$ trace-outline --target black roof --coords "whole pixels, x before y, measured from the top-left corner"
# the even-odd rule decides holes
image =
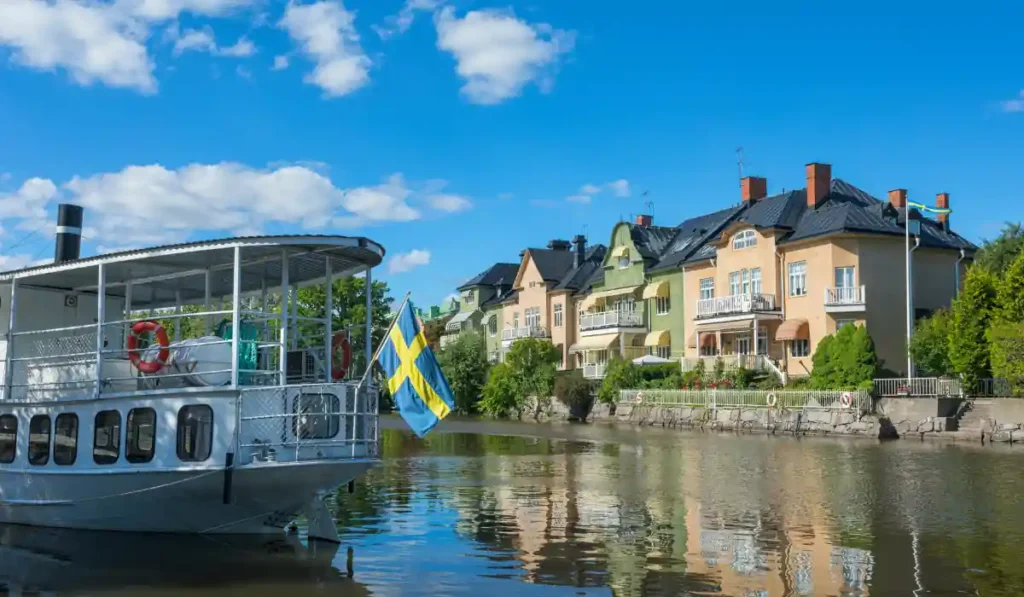
[[[580,267],[572,267],[553,289],[558,290],[567,290],[576,292],[588,289],[593,283],[594,277],[599,272],[603,278],[602,262],[607,251],[606,246],[598,244],[588,248],[583,262]]]
[[[484,309],[503,303],[517,295],[517,291],[512,288],[510,283],[509,287],[499,288],[500,293],[496,293],[491,297],[479,305],[479,309]]]
[[[476,286],[512,286],[518,271],[519,265],[512,263],[496,263],[485,270],[478,274],[457,288],[460,291]]]

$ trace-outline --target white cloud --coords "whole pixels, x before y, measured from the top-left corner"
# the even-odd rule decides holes
[[[456,61],[456,71],[466,81],[461,91],[472,103],[491,105],[518,96],[526,85],[534,81],[544,93],[553,85],[553,73],[561,56],[571,51],[575,42],[575,32],[555,29],[545,24],[531,24],[519,19],[510,11],[485,10],[468,12],[462,19],[456,17],[453,8],[449,6],[438,12],[435,19],[438,36],[437,47],[452,54]]]
[[[0,271],[9,271],[18,270],[36,264],[34,256],[26,254],[18,254],[14,255],[0,255]],[[52,260],[46,259],[47,263]]]
[[[125,13],[144,20],[156,22],[175,19],[181,14],[187,12],[203,16],[224,16],[243,8],[255,5],[259,0],[115,0],[114,6]]]
[[[594,196],[600,194],[603,190],[607,189],[618,197],[628,197],[630,193],[629,181],[624,178],[601,185],[597,185],[590,183],[582,185],[577,193],[566,197],[567,201],[576,203],[589,204],[592,200]]]
[[[289,65],[289,58],[284,55],[275,56],[272,67],[275,71],[287,69]]]
[[[157,89],[157,82],[153,75],[154,65],[148,54],[145,44],[149,29],[113,5],[72,0],[1,0],[0,5],[0,45],[12,46],[14,60],[27,67],[46,71],[64,69],[77,84],[88,85],[98,82],[113,87],[134,89],[143,93],[154,93]]]
[[[173,54],[178,56],[187,51],[205,52],[216,56],[233,57],[247,57],[256,53],[256,47],[252,42],[243,36],[232,46],[222,47],[217,45],[212,28],[207,26],[201,29],[188,29],[179,34],[176,26],[168,28],[165,34],[166,38],[174,41]]]
[[[570,202],[574,202],[578,203],[589,204],[591,201],[591,196],[583,194],[579,194],[575,195],[567,196],[566,200]]]
[[[629,181],[625,179],[618,179],[618,180],[611,182],[606,185],[617,197],[627,197],[631,194]]]
[[[407,272],[418,267],[424,266],[430,264],[431,255],[430,251],[418,249],[414,249],[406,253],[397,254],[389,259],[387,270],[389,274],[398,274]]]
[[[246,57],[254,55],[256,52],[256,47],[251,41],[244,37],[240,37],[236,43],[231,46],[219,49],[218,54],[222,56],[233,57]]]
[[[594,195],[599,193],[601,189],[599,186],[589,183],[582,186],[580,190],[580,194],[590,195]]]
[[[1003,111],[1012,113],[1015,112],[1024,112],[1024,90],[1022,90],[1016,98],[1010,100],[1006,100],[1001,103]]]
[[[408,205],[407,200],[412,194],[401,174],[392,174],[385,183],[377,186],[356,187],[345,191],[343,205],[353,215],[344,215],[334,218],[332,222],[337,227],[354,227],[368,222],[391,221],[409,221],[418,219],[421,215],[418,211]]]
[[[351,93],[368,84],[371,61],[362,49],[354,24],[355,14],[346,10],[341,0],[325,0],[309,4],[299,4],[293,1],[289,3],[279,24],[301,48],[302,52],[316,64],[315,69],[304,78],[306,82],[320,87],[328,97],[338,97]]]
[[[416,13],[420,11],[427,12],[431,12],[443,4],[443,0],[407,0],[398,14],[388,17],[385,21],[383,25],[373,25],[372,28],[382,39],[387,40],[395,36],[406,32],[411,26],[415,18]]]
[[[249,69],[242,66],[241,64],[236,67],[236,75],[241,78],[248,81],[252,79],[252,73]]]
[[[39,178],[32,178],[25,181],[17,191],[6,194],[0,193],[0,219],[12,218],[41,220],[46,217],[45,206],[58,195],[58,190],[55,184],[50,180]]]
[[[467,198],[459,195],[451,194],[432,194],[427,197],[430,206],[437,210],[452,213],[470,209],[472,205],[471,201]]]

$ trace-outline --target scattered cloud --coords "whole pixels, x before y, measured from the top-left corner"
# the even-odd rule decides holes
[[[594,195],[599,193],[601,189],[599,186],[591,184],[586,184],[581,187],[580,192],[581,194],[590,195]]]
[[[590,183],[582,185],[576,194],[570,195],[566,197],[566,201],[577,203],[588,204],[592,201],[593,197],[600,194],[606,189],[618,197],[628,197],[630,193],[629,181],[624,178],[601,185],[597,185]]]
[[[241,65],[238,65],[235,71],[237,76],[242,79],[249,81],[252,80],[253,76],[251,70]]]
[[[14,193],[0,193],[0,219],[12,218],[42,220],[46,217],[46,205],[57,196],[58,190],[55,184],[48,179],[36,178],[27,179]]]
[[[1021,90],[1016,98],[1001,102],[1001,106],[1004,112],[1012,113],[1019,112],[1024,112],[1024,90]]]
[[[272,70],[277,71],[287,69],[289,66],[289,58],[284,55],[275,56],[272,67]]]
[[[611,182],[606,185],[617,197],[628,197],[631,193],[629,181],[625,179],[618,179],[618,180]]]
[[[256,5],[260,0],[115,0],[113,6],[122,12],[147,21],[158,22],[176,19],[182,13],[191,13],[196,15],[212,17],[225,16],[243,9]],[[61,1],[76,1],[74,0],[57,0]]]
[[[36,262],[34,256],[26,254],[16,254],[14,255],[0,255],[0,271],[10,271],[22,269],[35,264]],[[50,259],[46,259],[46,261],[50,261]]]
[[[592,199],[590,195],[582,194],[575,195],[571,195],[566,198],[567,201],[572,202],[585,204],[589,204]]]
[[[418,267],[424,266],[430,264],[431,255],[430,251],[418,249],[414,249],[406,253],[400,253],[395,255],[389,259],[387,268],[388,274],[398,274],[407,272]]]
[[[248,57],[256,53],[256,47],[252,42],[243,36],[234,44],[225,48],[217,45],[212,28],[208,26],[201,29],[188,29],[180,34],[176,26],[167,28],[164,39],[173,40],[174,44],[172,52],[177,57],[187,51],[205,52],[215,56],[232,57]]]
[[[575,32],[556,29],[546,24],[531,24],[516,17],[512,11],[486,10],[469,12],[462,18],[457,17],[453,8],[449,6],[440,10],[435,16],[438,48],[453,55],[456,61],[456,72],[466,81],[460,92],[472,103],[492,105],[519,95],[526,84],[535,83],[542,92],[547,92],[552,87],[554,73],[562,56],[572,51],[575,44]]]
[[[463,211],[470,209],[472,205],[471,201],[467,198],[459,195],[451,194],[433,194],[426,197],[430,206],[437,210],[451,213]]]
[[[409,221],[418,219],[421,213],[407,204],[407,200],[413,193],[400,173],[392,174],[382,185],[358,187],[345,191],[343,205],[352,214],[335,217],[332,222],[337,227],[352,227],[372,222],[395,221]]]
[[[388,16],[382,25],[373,25],[372,28],[382,40],[388,40],[407,31],[414,21],[417,12],[432,12],[443,4],[443,0],[407,0],[397,15]]]
[[[303,54],[315,63],[314,70],[304,78],[307,83],[320,87],[327,97],[340,97],[353,92],[369,83],[369,70],[372,63],[361,47],[358,34],[354,25],[355,13],[347,11],[340,0],[325,0],[309,4],[297,4],[294,0],[289,3],[279,24],[300,47]]]

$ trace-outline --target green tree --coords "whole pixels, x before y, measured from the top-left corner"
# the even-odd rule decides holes
[[[995,377],[1007,379],[1016,393],[1024,389],[1024,322],[997,322],[990,327],[987,333],[987,339],[989,343],[992,373]]]
[[[598,398],[601,402],[610,404],[618,402],[620,390],[629,389],[639,389],[643,380],[640,367],[627,360],[615,358],[607,364],[606,373],[598,390]]]
[[[561,351],[548,341],[535,338],[523,338],[514,342],[505,357],[505,361],[517,376],[521,399],[524,403],[531,397],[535,397],[536,401],[534,416],[538,416],[547,405],[551,397],[558,365],[561,361]]]
[[[525,403],[516,372],[506,363],[499,363],[490,369],[486,382],[483,388],[483,397],[478,406],[481,412],[494,417],[504,418],[512,415],[521,416]]]
[[[454,394],[457,411],[467,415],[476,412],[482,389],[486,382],[489,365],[486,358],[486,340],[481,334],[470,332],[460,334],[460,335],[438,352],[437,359]]]
[[[1019,223],[1006,222],[999,236],[994,239],[984,241],[982,247],[975,256],[974,266],[982,268],[994,275],[1000,275],[1009,268],[1010,264],[1024,251],[1024,227]]]
[[[1009,265],[1004,272],[1000,272],[1001,278],[997,286],[996,303],[997,307],[994,313],[995,318],[1002,322],[1019,322],[1024,321],[1024,252],[1021,252]]]
[[[847,325],[842,327],[833,335],[825,337],[819,344],[812,359],[813,365],[811,376],[811,386],[817,389],[841,389],[862,387],[874,378],[878,365],[874,343],[864,326]]]
[[[916,325],[910,346],[911,355],[916,366],[929,375],[938,376],[947,376],[952,374],[954,370],[949,357],[950,341],[950,334],[952,327],[952,313],[944,308],[936,311],[929,317],[919,320]]]
[[[570,409],[571,416],[581,419],[585,419],[592,407],[594,399],[594,391],[593,384],[582,376],[582,372],[578,370],[572,370],[556,377],[554,388],[554,394],[556,398]]]
[[[954,371],[961,376],[966,387],[971,389],[979,380],[991,376],[990,353],[986,335],[991,320],[996,299],[995,278],[989,271],[981,267],[971,267],[968,271],[962,292],[953,303],[951,332],[949,336],[949,358]]]
[[[834,388],[836,376],[835,372],[837,361],[834,355],[836,348],[834,347],[835,339],[833,335],[827,335],[821,339],[812,357],[811,386],[820,389]]]
[[[433,350],[437,351],[440,346],[440,339],[444,332],[448,318],[437,318],[432,320],[423,322],[423,332],[428,344]]]

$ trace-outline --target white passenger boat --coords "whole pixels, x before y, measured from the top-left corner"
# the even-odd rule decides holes
[[[332,280],[361,273],[371,285],[371,268],[383,261],[383,247],[365,238],[314,235],[245,237],[182,244],[78,258],[82,214],[81,207],[61,205],[55,263],[0,274],[0,323],[3,327],[3,398],[0,404],[0,522],[92,530],[242,534],[278,531],[304,512],[318,535],[331,540],[334,527],[319,496],[357,478],[378,461],[377,390],[361,379],[370,362],[372,306],[367,295],[365,324],[358,326],[365,354],[354,371],[348,339],[354,330],[332,330]],[[296,297],[299,287],[326,284],[323,312],[299,314]]]

